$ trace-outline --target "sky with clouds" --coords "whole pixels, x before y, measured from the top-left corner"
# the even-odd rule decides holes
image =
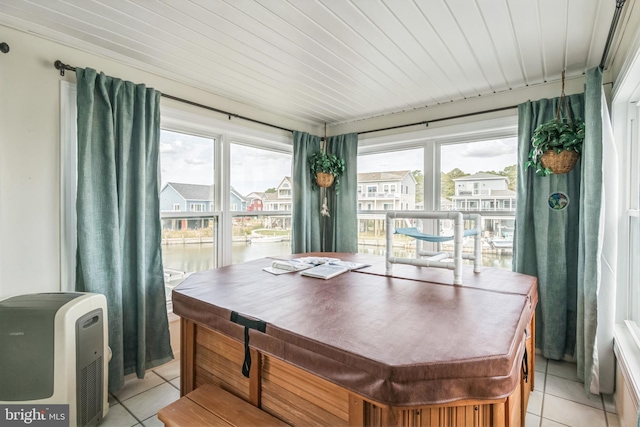
[[[213,139],[162,131],[160,142],[161,170],[162,187],[167,182],[174,182],[209,185],[213,183]],[[285,176],[291,176],[291,155],[234,144],[231,150],[231,185],[243,195],[277,186]],[[501,171],[506,167],[517,163],[517,138],[502,139],[459,144],[443,145],[441,151],[441,171],[448,172],[456,167],[469,174],[490,170]],[[358,162],[358,172],[369,172],[399,170],[424,170],[422,148],[395,152],[360,156]]]
[[[212,185],[213,181],[213,149],[214,151],[213,139],[194,136],[176,133],[162,130],[160,140],[161,180],[162,187],[168,182]]]
[[[448,172],[455,168],[459,168],[466,173],[472,174],[482,171],[492,170],[501,171],[506,167],[517,163],[517,138],[513,138],[456,144],[443,145],[441,149],[441,172]],[[423,163],[423,149],[412,149],[393,153],[385,153],[360,156],[358,164],[358,172],[369,172],[399,170],[424,170]]]
[[[457,167],[466,173],[473,174],[482,171],[494,170],[498,172],[509,166],[517,164],[517,138],[512,138],[483,141],[470,143],[446,145],[441,148],[441,172],[448,172]]]

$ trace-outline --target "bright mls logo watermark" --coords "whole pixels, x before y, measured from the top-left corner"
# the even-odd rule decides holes
[[[39,427],[69,427],[69,404],[53,404],[51,405],[0,405],[0,427],[34,426]]]

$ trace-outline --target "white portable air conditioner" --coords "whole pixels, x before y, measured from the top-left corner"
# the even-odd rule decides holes
[[[13,297],[0,301],[0,405],[51,405],[58,404],[69,405],[69,427],[96,425],[108,412],[107,376],[108,372],[107,317],[106,299],[103,295],[88,293],[62,293],[29,294]]]

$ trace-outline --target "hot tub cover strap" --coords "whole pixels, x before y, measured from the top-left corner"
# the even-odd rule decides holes
[[[241,315],[237,311],[232,311],[230,320],[235,323],[244,326],[244,346],[245,354],[242,369],[242,374],[248,379],[250,375],[251,361],[251,357],[249,343],[249,329],[255,329],[265,334],[266,328],[266,322],[258,319],[251,319]]]
[[[528,353],[526,347],[525,348],[525,349],[522,362],[522,373],[524,381],[528,383],[528,373],[529,375],[528,368]]]

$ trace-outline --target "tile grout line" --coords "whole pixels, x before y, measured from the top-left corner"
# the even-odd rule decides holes
[[[541,414],[540,419],[540,423],[539,427],[542,427],[542,423],[545,418],[542,416],[544,408],[544,405],[547,393],[546,389],[548,377],[551,376],[564,380],[576,382],[580,382],[574,380],[550,373],[548,372],[549,366],[549,362],[547,359],[545,373],[545,378],[543,392]],[[604,401],[604,397],[601,392],[598,396],[600,397],[601,409],[603,413],[605,419],[605,423],[606,427],[610,427],[605,404]],[[572,402],[578,404],[593,408],[599,410],[596,407],[579,402],[566,397],[558,396],[551,394],[549,395]],[[563,426],[567,426],[566,425],[555,420],[551,419],[546,419]]]
[[[127,397],[127,398],[122,400],[124,401],[139,395],[153,388],[157,387],[157,385],[156,386],[150,387],[150,388],[137,393]],[[129,381],[133,380],[135,379],[141,381],[142,381],[149,378],[139,379],[135,377],[134,377],[128,380]],[[153,371],[150,371],[164,381],[166,381],[164,378],[157,374]],[[114,398],[120,402],[121,403],[120,399],[115,396],[115,394],[112,394]],[[157,384],[159,385],[161,385],[162,384]]]
[[[548,361],[549,360],[545,359],[545,364],[544,377],[542,391],[542,399],[540,413],[540,418],[538,427],[542,427],[543,418],[544,410],[544,405],[546,394],[546,384],[548,365]]]
[[[162,377],[158,375],[163,381],[163,382],[146,390],[142,392],[129,397],[123,401],[120,401],[117,397],[113,396],[127,411],[128,412],[138,421],[138,425],[142,423],[142,421],[138,419],[124,403],[126,401],[152,390],[161,386],[166,383],[167,383],[172,387],[174,386],[172,385]],[[154,414],[150,416],[157,415],[155,414]]]
[[[179,375],[175,377],[170,379],[166,378],[160,374],[154,371],[154,373],[164,380],[165,382],[169,382],[174,380],[175,379],[179,377]]]
[[[126,411],[137,421],[137,423],[132,425],[132,427],[136,425],[141,423],[141,422],[123,403],[123,402],[118,399],[115,395],[110,393],[111,395],[125,410]]]
[[[606,427],[609,427],[609,425],[606,408],[604,403],[604,399],[602,394],[600,394],[600,396],[602,404],[605,420],[605,423]]]
[[[546,360],[545,377],[543,392],[542,403],[541,408],[540,423],[539,427],[542,427],[543,420],[546,419],[543,415],[544,407],[544,403],[546,398],[547,392],[546,390],[548,377],[549,375],[557,377],[562,378],[549,373],[548,371],[549,365],[549,359]],[[568,427],[567,425],[556,420],[548,419],[548,420],[560,425]],[[565,398],[559,397],[561,400]],[[573,403],[579,403],[578,401]],[[551,395],[557,397],[559,396]],[[568,398],[564,400],[569,400]]]
[[[576,399],[574,394],[571,394],[571,397],[560,395],[562,394],[555,394],[550,392],[549,394],[552,396],[572,402],[581,405],[589,407],[596,409],[602,409],[597,407],[580,401]],[[552,374],[547,375],[562,380],[568,381],[579,384],[584,385],[584,383],[567,378]],[[604,408],[604,403],[602,399],[602,394],[599,394],[603,411],[607,412]],[[587,396],[586,391],[584,396]]]
[[[151,371],[163,380],[164,382],[159,384],[144,391],[135,395],[128,397],[125,401],[154,389],[161,386],[166,383],[170,385],[171,387],[176,388],[172,383],[161,375],[154,371]],[[157,412],[151,415],[143,420],[138,419],[124,404],[123,402],[122,402],[114,396],[113,396],[122,406],[126,410],[130,413],[137,422],[137,423],[130,427],[133,427],[139,424],[144,427],[144,421],[157,416]]]

